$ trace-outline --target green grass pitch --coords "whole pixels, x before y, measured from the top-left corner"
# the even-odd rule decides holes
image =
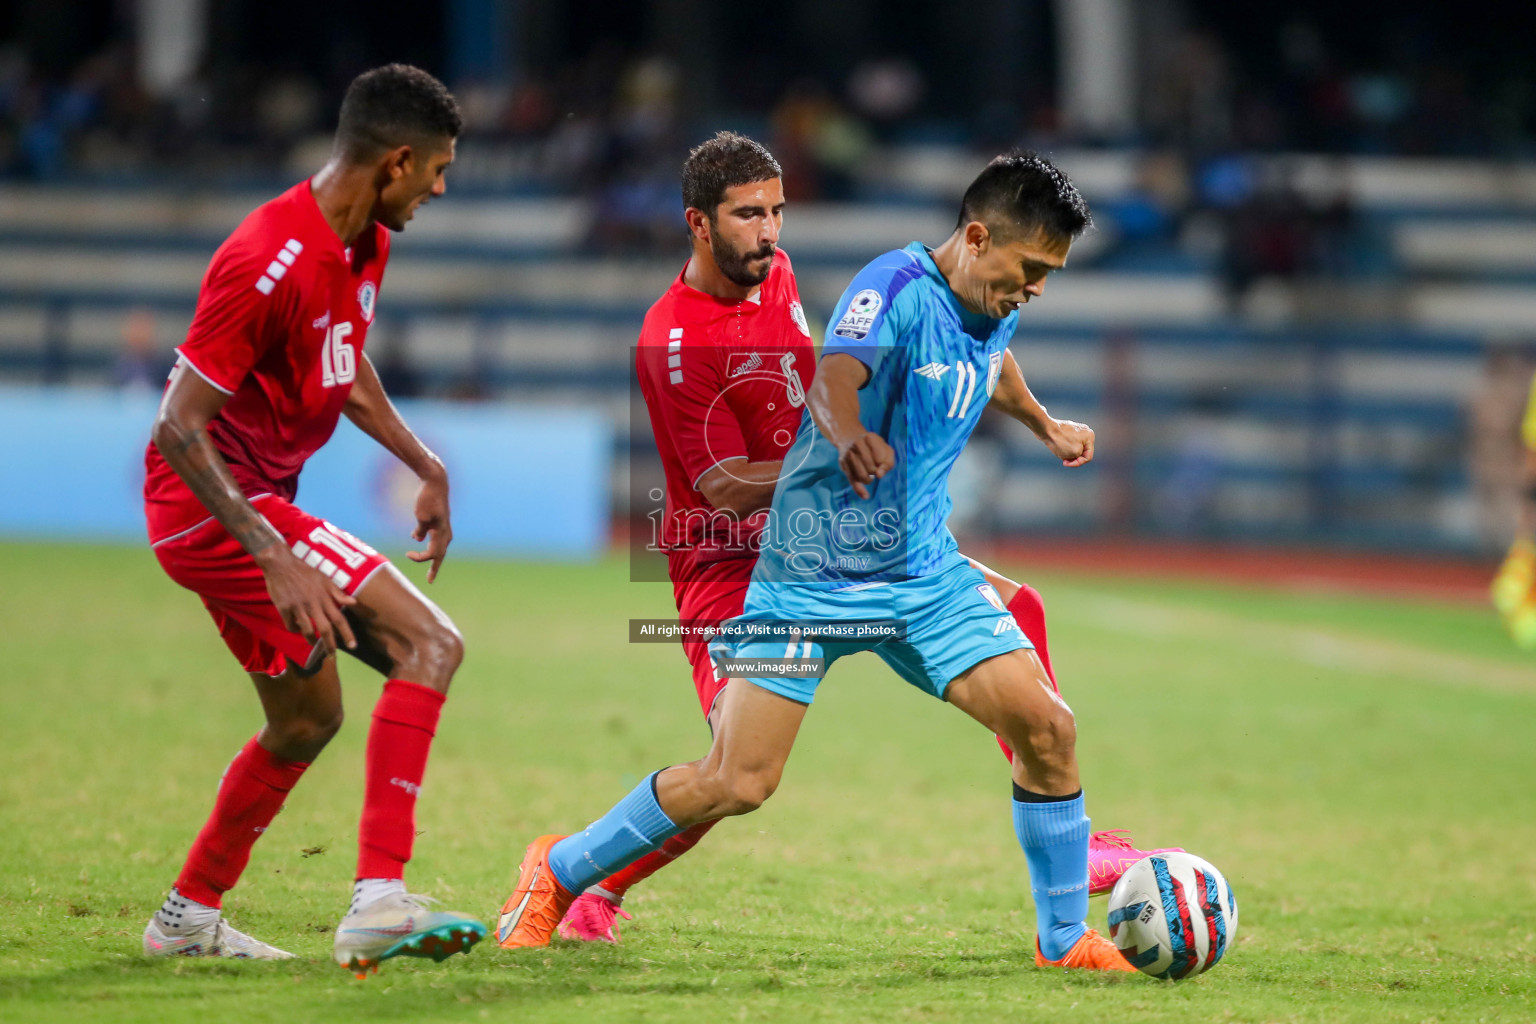
[[[839,665],[809,717],[779,793],[760,813],[720,825],[697,851],[632,894],[623,943],[505,954],[490,944],[441,964],[396,959],[364,983],[329,963],[330,933],[349,895],[367,718],[381,681],[355,662],[344,665],[351,719],[257,847],[246,879],[225,903],[233,923],[302,956],[283,965],[142,960],[138,938],[206,813],[222,767],[259,724],[256,700],[193,597],[167,581],[145,549],[0,544],[0,650],[0,1020],[519,1021],[1532,1021],[1536,1012],[1536,662],[1512,650],[1487,612],[1474,608],[1059,575],[1033,578],[1047,596],[1056,668],[1078,718],[1085,790],[1095,827],[1130,827],[1143,843],[1183,845],[1226,871],[1243,911],[1238,943],[1211,974],[1181,984],[1036,970],[1031,964],[1033,913],[1009,815],[1007,771],[989,736],[962,716],[905,686],[868,654]],[[649,769],[702,755],[707,739],[678,649],[626,643],[626,619],[671,613],[669,587],[628,583],[622,561],[578,567],[450,560],[432,594],[462,626],[470,652],[445,712],[420,808],[412,887],[492,922],[525,843],[539,832],[581,828]]]

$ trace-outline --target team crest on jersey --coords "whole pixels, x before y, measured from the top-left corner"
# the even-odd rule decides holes
[[[986,384],[986,395],[992,396],[998,384],[1003,363],[1003,352],[995,352],[990,355],[989,369]]]
[[[949,365],[937,362],[933,362],[914,369],[914,373],[935,381],[940,381],[951,367]]]
[[[802,334],[808,338],[811,336],[807,320],[804,313],[802,305],[799,301],[792,301],[789,306],[789,310],[791,318]]]
[[[373,318],[376,296],[376,285],[370,281],[364,281],[358,291],[358,301],[362,317],[365,322],[371,323]]]
[[[988,603],[1000,611],[1007,611],[1006,607],[999,595],[991,584],[985,583],[978,585],[975,588]]]
[[[844,314],[832,332],[837,336],[860,341],[865,338],[872,327],[876,316],[883,304],[883,299],[879,292],[873,289],[863,289],[854,296]]]

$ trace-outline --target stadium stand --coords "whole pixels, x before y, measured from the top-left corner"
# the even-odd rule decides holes
[[[1029,377],[1053,408],[1096,423],[1106,440],[1102,470],[1069,479],[1049,473],[1046,455],[1010,430],[997,438],[1006,470],[978,527],[989,531],[1122,529],[1225,538],[1317,541],[1466,551],[1477,543],[1463,458],[1463,423],[1486,344],[1521,341],[1536,313],[1523,277],[1531,272],[1536,172],[1517,166],[1374,158],[1248,157],[1240,171],[1256,194],[1276,180],[1315,210],[1344,194],[1350,207],[1351,263],[1254,272],[1236,295],[1225,275],[1222,230],[1232,188],[1197,184],[1192,198],[1147,239],[1138,219],[1146,155],[1127,151],[1057,153],[1100,211],[1097,230],[1024,319],[1016,348]],[[375,354],[407,391],[442,396],[601,404],[626,431],[629,351],[639,319],[680,266],[682,247],[614,257],[592,249],[595,201],[577,197],[491,197],[468,190],[433,206],[401,239],[386,284]],[[10,380],[106,384],[121,356],[124,319],[132,309],[152,309],[161,360],[184,329],[209,250],[263,193],[0,185],[0,371]],[[895,150],[863,183],[871,202],[794,204],[784,231],[813,320],[823,320],[846,281],[868,255],[918,237],[937,241],[951,228],[953,197],[984,158],[963,149],[919,146]]]

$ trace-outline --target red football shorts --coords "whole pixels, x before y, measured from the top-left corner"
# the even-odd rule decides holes
[[[738,562],[693,568],[673,586],[680,617],[683,621],[718,623],[742,614],[750,577],[750,562],[745,568]],[[693,680],[703,712],[707,718],[727,679],[717,678],[706,640],[685,640],[682,646],[692,668]]]
[[[275,676],[287,670],[289,662],[311,669],[318,666],[319,645],[286,628],[267,591],[264,575],[253,559],[216,519],[209,518],[197,526],[153,544],[153,549],[170,579],[200,596],[231,652],[247,671]],[[353,595],[389,560],[346,532],[273,494],[254,498],[252,503],[300,558],[319,570],[348,595]]]

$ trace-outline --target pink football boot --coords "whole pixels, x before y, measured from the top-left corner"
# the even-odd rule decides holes
[[[617,915],[628,921],[632,917],[616,903],[598,894],[588,892],[580,894],[571,905],[558,927],[557,933],[561,938],[589,942],[600,941],[612,943],[619,941],[619,936],[615,929]]]
[[[1097,895],[1110,891],[1129,867],[1144,858],[1155,854],[1183,852],[1182,848],[1166,848],[1141,851],[1133,847],[1128,831],[1121,829],[1093,833],[1090,838],[1089,851],[1089,895]]]

